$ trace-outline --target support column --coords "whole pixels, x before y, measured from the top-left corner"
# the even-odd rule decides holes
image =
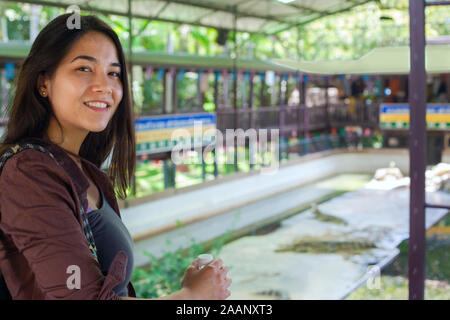
[[[280,106],[285,103],[283,103],[282,87],[282,83],[284,75],[285,74],[280,73],[279,78],[278,85],[279,83],[278,87],[279,91],[278,89],[278,105],[280,105]]]
[[[202,75],[204,71],[202,70],[198,70],[197,85],[197,100],[199,105],[199,109],[201,109],[203,108],[204,100],[204,95],[201,89],[201,81]]]
[[[166,70],[164,74],[165,84],[164,90],[165,100],[165,113],[169,114],[173,113],[173,106],[172,102],[173,92],[173,80],[172,71],[170,70]]]
[[[213,151],[214,167],[214,177],[217,178],[218,174],[218,169],[216,155],[216,148],[214,148]]]
[[[176,166],[174,162],[169,158],[163,160],[163,167],[164,183],[164,187],[165,189],[170,188],[175,188],[176,186]]]
[[[233,69],[234,73],[233,86],[233,90],[234,92],[233,97],[234,119],[234,129],[237,129],[238,125],[238,121],[237,98],[237,81],[238,75],[237,64],[238,54],[236,37],[237,29],[237,6],[233,6],[234,13],[233,42],[234,46],[234,50]],[[238,173],[238,162],[237,164],[238,157],[237,138],[234,134],[234,171]]]
[[[305,77],[306,76],[302,75],[302,79],[300,81],[300,105],[302,106],[303,110],[303,133],[305,137],[307,137],[309,129],[309,125],[308,112],[306,104],[306,96],[305,98],[306,90],[306,84]]]
[[[304,134],[304,143],[303,148],[304,146],[304,152],[301,154],[307,154],[309,151],[309,141],[308,143],[309,135],[309,111],[307,106],[306,105],[306,96],[305,98],[306,92],[306,85],[308,78],[307,74],[306,76],[303,76],[301,83],[301,90],[302,88],[301,97],[301,104],[303,107],[303,116],[304,124],[303,122],[304,130],[303,128]]]
[[[260,92],[260,107],[263,106],[265,106],[264,96],[265,82],[265,73],[261,73],[260,79],[261,83]]]
[[[294,75],[294,78],[296,83],[296,87],[298,91],[299,96],[297,114],[297,137],[299,140],[300,142],[301,130],[301,121],[300,123],[302,109],[301,108],[302,105],[301,100],[301,82],[300,74],[298,73]]]
[[[134,104],[133,83],[134,81],[133,76],[132,49],[133,38],[132,15],[132,1],[128,0],[128,24],[129,22],[128,31],[129,36],[128,51],[128,66],[130,82],[131,99],[131,110],[134,110]],[[133,197],[136,197],[137,192],[136,175],[136,171],[134,171],[132,175],[132,183]]]
[[[4,93],[6,92],[5,69],[1,67],[0,72],[0,115],[0,119],[6,118],[6,108],[7,94]]]
[[[410,26],[410,61],[411,69],[409,77],[409,88],[410,122],[409,136],[410,178],[411,176],[410,195],[410,226],[409,230],[410,234],[408,253],[409,300],[424,300],[425,268],[425,168],[426,132],[425,118],[426,112],[426,82],[425,59],[425,12],[424,1],[409,0]]]
[[[218,106],[218,95],[219,89],[218,91],[219,81],[220,72],[219,71],[215,71],[214,91],[214,98],[215,110],[217,110]]]
[[[202,181],[204,182],[206,179],[206,166],[204,156],[203,150],[201,150],[201,156],[202,172]]]
[[[255,126],[254,107],[254,82],[253,84],[255,74],[254,72],[250,72],[249,83],[250,81],[249,90],[248,108],[249,112],[249,128],[254,128]]]
[[[161,79],[163,83],[162,103],[162,114],[167,114],[167,85],[166,76],[167,72],[164,68],[162,79]],[[159,70],[158,72],[160,72]]]
[[[328,93],[329,83],[329,79],[327,75],[325,78],[325,109],[326,125],[326,129],[327,131],[330,127],[330,123],[329,108],[329,97]]]
[[[255,121],[253,104],[254,98],[253,100],[254,90],[254,86],[253,82],[255,74],[252,70],[249,75],[249,83],[250,81],[249,90],[248,108],[249,116],[249,129],[255,129]],[[254,169],[254,165],[251,159],[252,154],[251,156],[252,149],[250,143],[251,145],[251,140],[249,137],[249,160],[250,170]]]
[[[172,94],[171,98],[172,104],[172,113],[177,113],[178,96],[177,95],[177,83],[178,85],[177,77],[178,71],[174,69],[171,70],[172,86]]]

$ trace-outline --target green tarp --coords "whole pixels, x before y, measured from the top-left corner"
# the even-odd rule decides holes
[[[299,72],[315,74],[408,74],[410,69],[409,46],[401,47],[386,47],[376,48],[360,58],[355,60],[313,61],[301,61],[289,59],[274,59],[270,61],[243,59],[237,59],[237,68],[243,70],[253,70],[258,71],[271,70],[281,72]],[[133,53],[132,57],[133,63],[143,65],[167,67],[205,69],[233,69],[234,65],[233,59],[226,57],[199,56],[183,54],[175,54],[171,55],[163,52],[142,51]],[[426,69],[428,73],[450,73],[450,45],[427,45],[426,50]],[[30,44],[21,42],[0,43],[0,58],[24,59],[29,52]]]
[[[404,46],[400,47],[384,47],[376,48],[360,58],[355,60],[316,61],[301,61],[289,59],[273,59],[272,61],[282,66],[293,68],[301,72],[316,74],[408,74],[410,69],[410,50],[409,46]],[[428,45],[426,48],[426,69],[428,73],[450,73],[450,45]]]

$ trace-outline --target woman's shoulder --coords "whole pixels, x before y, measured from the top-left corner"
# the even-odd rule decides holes
[[[31,179],[35,176],[41,179],[46,176],[57,177],[64,178],[64,172],[57,164],[50,154],[34,149],[26,149],[15,153],[9,157],[3,165],[0,175],[0,182],[5,180],[18,179],[25,177]]]

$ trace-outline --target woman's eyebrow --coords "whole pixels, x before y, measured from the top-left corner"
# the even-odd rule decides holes
[[[71,63],[78,59],[83,59],[91,61],[95,63],[97,62],[97,59],[91,56],[84,55],[80,55],[76,57],[71,61]],[[121,68],[121,64],[117,62],[109,64],[112,66],[115,66]]]

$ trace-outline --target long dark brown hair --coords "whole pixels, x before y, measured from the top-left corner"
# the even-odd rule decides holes
[[[114,115],[104,130],[100,132],[89,132],[80,148],[79,155],[93,163],[100,168],[112,151],[111,162],[107,173],[120,198],[124,200],[127,196],[127,188],[131,184],[136,164],[136,153],[134,123],[134,118],[128,81],[126,61],[122,47],[117,35],[108,25],[95,16],[80,16],[81,28],[68,29],[67,24],[68,18],[73,14],[69,13],[58,16],[53,20],[41,31],[32,45],[29,54],[22,64],[16,82],[15,95],[12,103],[8,108],[9,120],[3,141],[0,145],[0,156],[14,144],[32,139],[44,139],[52,115],[61,126],[54,114],[49,101],[40,95],[37,87],[38,75],[45,74],[52,76],[65,56],[80,37],[91,31],[101,32],[112,40],[116,46],[119,62],[122,66],[121,79],[123,87],[123,96]]]

